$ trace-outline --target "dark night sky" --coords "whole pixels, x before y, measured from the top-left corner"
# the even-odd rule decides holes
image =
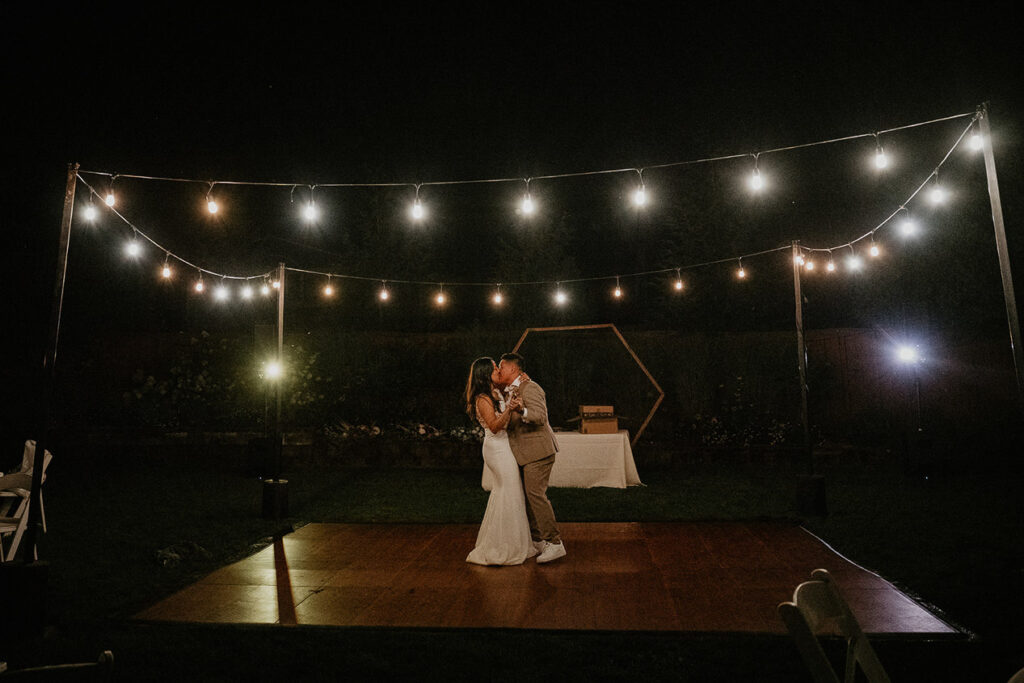
[[[1021,61],[1007,21],[965,10],[962,5],[878,6],[778,5],[752,15],[738,4],[682,12],[657,5],[626,5],[605,11],[584,4],[556,10],[517,6],[499,10],[488,7],[346,9],[338,13],[298,7],[271,13],[152,7],[75,9],[59,17],[32,10],[8,10],[4,26],[6,89],[16,95],[4,112],[16,154],[9,158],[4,204],[5,233],[16,241],[14,272],[24,287],[13,312],[30,337],[45,321],[66,163],[122,173],[289,182],[405,181],[527,176],[571,171],[639,166],[776,147],[873,130],[969,111],[988,99],[1001,136],[997,150],[1011,242],[1019,225]],[[473,238],[487,243],[486,226]],[[92,277],[109,277],[101,264]]]

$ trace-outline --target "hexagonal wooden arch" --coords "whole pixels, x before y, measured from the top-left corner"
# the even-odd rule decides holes
[[[603,324],[564,326],[535,328],[527,328],[523,333],[513,349],[516,353],[528,335],[533,332],[577,331],[581,330],[610,329],[623,345],[633,359],[659,393],[658,397],[649,413],[631,441],[631,446],[635,446],[641,434],[646,428],[660,404],[664,400],[665,393],[627,342],[613,323]]]

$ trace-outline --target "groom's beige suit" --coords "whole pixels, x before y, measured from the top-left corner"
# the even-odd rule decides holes
[[[507,430],[512,451],[521,469],[523,485],[532,537],[534,541],[542,540],[554,543],[561,542],[552,507],[546,495],[548,482],[558,448],[548,417],[545,392],[534,380],[518,385],[510,385],[510,395],[517,395],[522,399],[524,413],[513,413]]]

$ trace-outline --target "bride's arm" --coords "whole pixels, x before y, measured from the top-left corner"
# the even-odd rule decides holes
[[[476,409],[477,413],[487,426],[492,433],[496,433],[506,428],[513,412],[512,410],[506,410],[504,413],[496,414],[492,403],[487,397],[481,395],[476,398]]]

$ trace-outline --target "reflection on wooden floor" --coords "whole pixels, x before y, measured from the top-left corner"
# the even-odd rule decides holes
[[[850,563],[800,527],[771,522],[723,523],[561,523],[568,556],[551,564],[480,568],[464,561],[475,540],[477,525],[381,525],[309,524],[255,555],[222,569],[137,615],[139,619],[165,621],[264,623],[392,627],[564,629],[785,633],[775,606],[791,598],[794,587],[818,567],[830,570],[866,632],[873,634],[957,635],[956,631],[878,576]]]

